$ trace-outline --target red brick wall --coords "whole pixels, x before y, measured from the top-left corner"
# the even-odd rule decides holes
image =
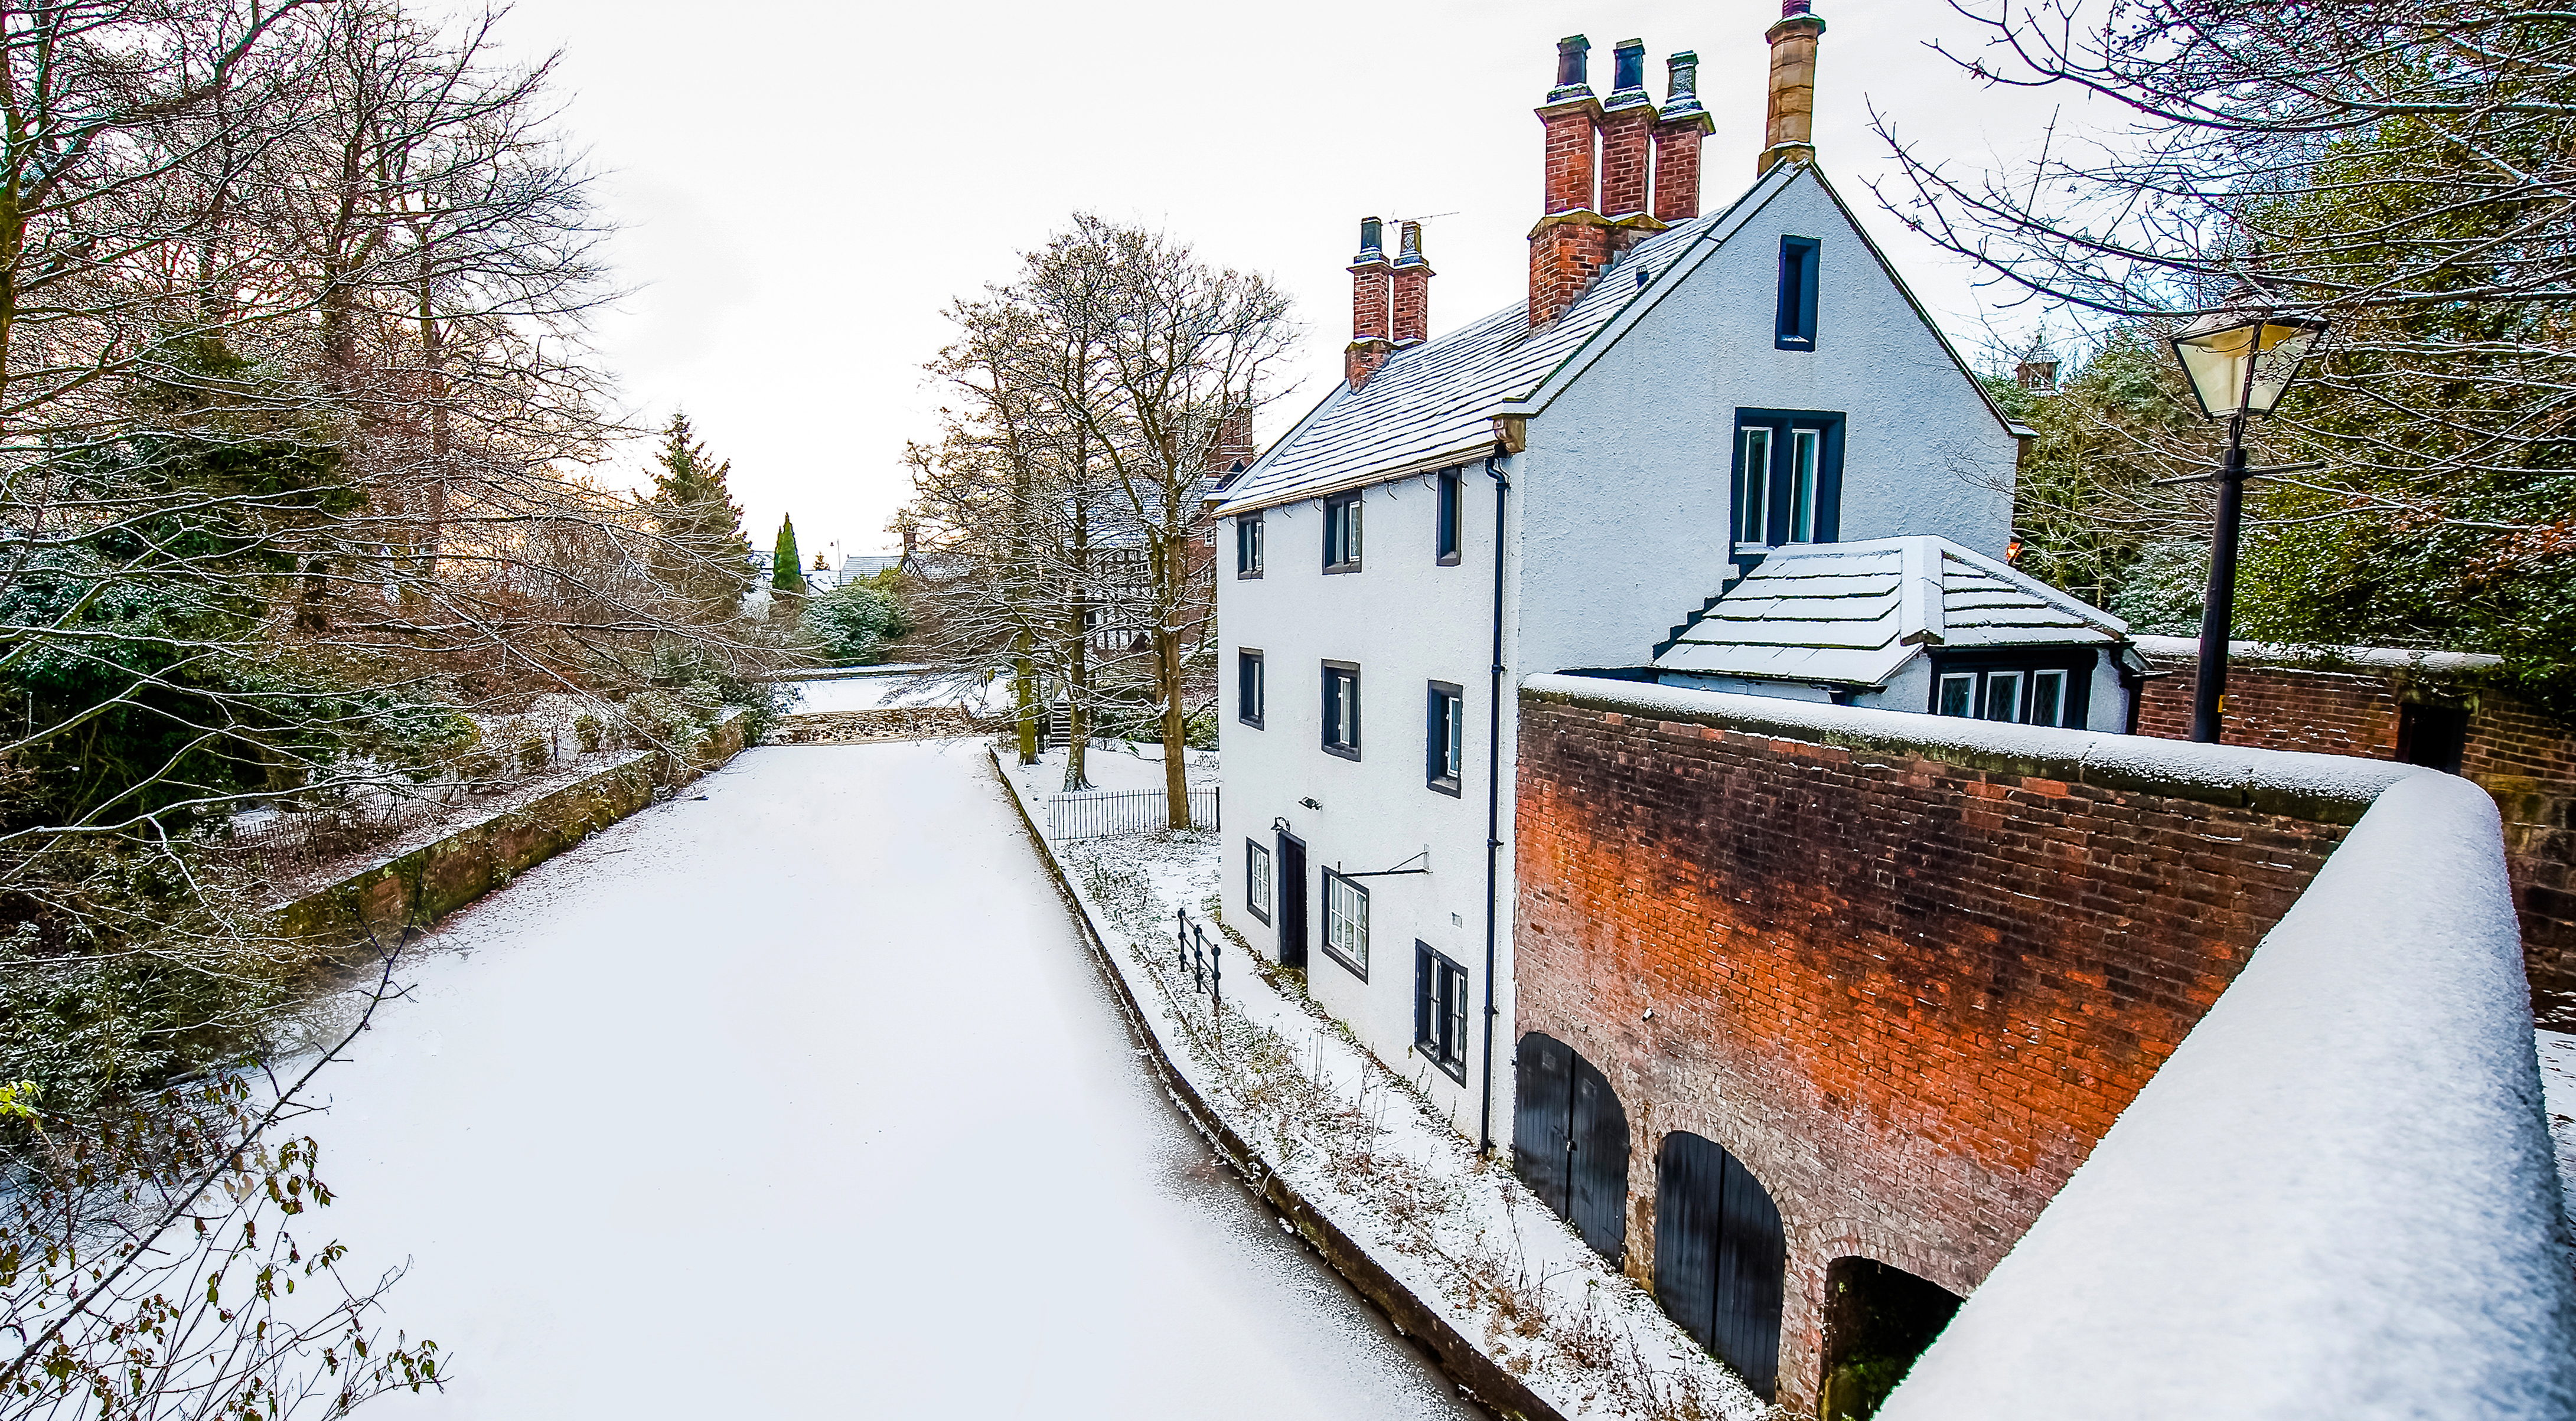
[[[2414,670],[2265,664],[2232,657],[2228,675],[2224,742],[2389,760],[2396,758],[2402,700],[2411,683],[2443,704],[2470,707],[2461,773],[2495,795],[2506,822],[2507,863],[2521,923],[2535,1015],[2560,1029],[2576,1029],[2576,824],[2576,732],[2491,688],[2447,685]],[[2174,674],[2147,682],[2138,728],[2142,734],[2188,739],[2197,659],[2159,658]]]
[[[1733,1150],[1774,1195],[1790,1240],[1780,1402],[1811,1411],[1819,1382],[1825,1269],[1838,1256],[1874,1257],[1965,1294],[1994,1266],[2233,976],[2345,832],[2342,826],[1883,752],[1856,752],[1525,697],[1517,817],[1516,1031],[1544,1031],[1570,1044],[1609,1076],[1633,1125],[1627,1252],[1631,1272],[1651,1283],[1657,1152],[1667,1132],[1687,1129]]]

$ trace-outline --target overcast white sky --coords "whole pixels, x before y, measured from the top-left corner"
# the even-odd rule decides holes
[[[1076,209],[1166,228],[1212,262],[1266,272],[1294,294],[1306,334],[1303,388],[1273,408],[1265,441],[1336,379],[1348,330],[1347,265],[1360,216],[1428,215],[1434,334],[1518,300],[1526,287],[1526,232],[1540,211],[1540,128],[1531,112],[1552,80],[1555,39],[1579,31],[1593,40],[1595,92],[1608,92],[1611,45],[1641,35],[1658,100],[1667,52],[1695,48],[1715,129],[1705,147],[1704,209],[1723,204],[1753,178],[1775,0],[1396,3],[1351,7],[1129,3],[679,4],[672,0],[519,0],[502,32],[522,55],[562,46],[563,126],[591,151],[608,215],[624,226],[609,251],[632,295],[600,323],[601,345],[638,420],[657,425],[678,405],[723,458],[756,545],[766,548],[782,512],[794,513],[804,550],[885,551],[887,520],[906,497],[903,442],[932,434],[938,398],[920,370],[943,340],[942,306],[1010,273],[1016,258]],[[2059,98],[1982,89],[1922,47],[1934,34],[1967,35],[1942,0],[1816,0],[1829,27],[1820,56],[1817,139],[1823,164],[1921,295],[1972,353],[1994,297],[1874,207],[1865,182],[1889,167],[1867,118],[1873,103],[1924,149],[1973,167],[2029,148]],[[650,451],[638,444],[603,475],[637,482]]]

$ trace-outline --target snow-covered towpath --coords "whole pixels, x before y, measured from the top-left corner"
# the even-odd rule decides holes
[[[1158,1089],[975,741],[752,750],[672,803],[620,824],[451,921],[409,965],[415,987],[322,1082],[333,1108],[310,1122],[339,1203],[299,1230],[343,1238],[361,1272],[412,1256],[387,1321],[441,1341],[456,1378],[445,1395],[388,1399],[386,1417],[645,1418],[1465,1417],[1451,1387],[1228,1177]]]

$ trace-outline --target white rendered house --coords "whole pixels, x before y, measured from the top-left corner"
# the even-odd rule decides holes
[[[1796,84],[1773,83],[1773,125],[1759,181],[1721,212],[1698,214],[1698,144],[1708,122],[1692,93],[1696,56],[1674,55],[1672,92],[1659,108],[1641,90],[1642,44],[1618,46],[1618,84],[1605,105],[1591,96],[1580,37],[1561,43],[1559,84],[1539,112],[1549,131],[1548,211],[1531,236],[1531,300],[1430,340],[1427,266],[1414,223],[1390,262],[1375,219],[1363,224],[1348,378],[1225,490],[1217,511],[1222,750],[1229,790],[1225,914],[1265,956],[1305,971],[1313,998],[1443,1105],[1465,1135],[1507,1145],[1513,1117],[1511,943],[1515,688],[1529,675],[1572,670],[1935,710],[1945,644],[1925,638],[1925,619],[1983,638],[1969,713],[2031,718],[2040,682],[1987,677],[2007,654],[2050,662],[2051,715],[2111,729],[2126,720],[2120,623],[2004,567],[2019,436],[1893,272],[1814,164]],[[1762,602],[1774,621],[1822,577],[1875,604],[1833,603],[1832,658],[1735,615]],[[1822,23],[1801,15],[1772,30],[1776,70],[1788,37],[1812,45]],[[2084,657],[2084,697],[2065,690]]]

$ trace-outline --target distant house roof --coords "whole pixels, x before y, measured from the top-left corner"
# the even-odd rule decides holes
[[[1912,536],[1842,544],[1791,545],[1778,549],[1689,623],[1653,664],[1659,672],[1878,687],[1925,649],[1960,650],[2030,646],[2119,645],[2128,641],[2125,622],[2012,568],[1937,536]]]
[[[903,560],[900,555],[872,555],[868,556],[852,556],[845,558],[838,571],[840,581],[845,582],[872,577],[901,564]]]
[[[1219,515],[1250,511],[1483,457],[1494,450],[1496,415],[1529,413],[1553,375],[1568,379],[1597,354],[1595,339],[1633,310],[1642,314],[1657,283],[1687,262],[1695,266],[1792,182],[1809,178],[1848,218],[1849,208],[1812,163],[1779,163],[1728,207],[1644,238],[1604,271],[1554,324],[1532,331],[1526,326],[1527,303],[1514,304],[1456,332],[1393,353],[1357,392],[1339,382],[1312,411],[1247,469],[1223,485]],[[2007,418],[1855,218],[1851,222],[1861,243],[2003,427],[2017,436],[2032,432]]]

